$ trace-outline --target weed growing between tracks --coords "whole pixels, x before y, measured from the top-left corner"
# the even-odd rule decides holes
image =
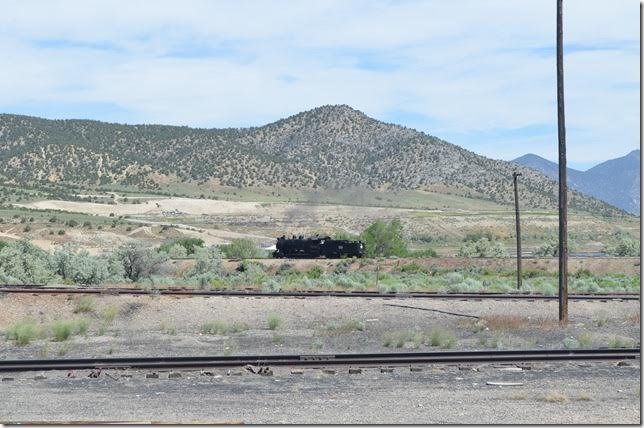
[[[95,303],[96,303],[94,298],[90,296],[82,296],[77,299],[76,298],[75,307],[73,311],[75,313],[90,313],[94,311]]]
[[[9,328],[5,334],[6,340],[14,340],[17,345],[24,345],[28,344],[38,336],[38,328],[34,322],[30,320],[27,320],[16,323]]]
[[[409,330],[405,331],[388,332],[383,335],[383,346],[397,348],[409,347],[417,350],[422,345],[450,349],[456,346],[457,341],[454,335],[450,332],[438,329],[434,329],[429,332],[422,332]]]
[[[272,313],[268,315],[267,320],[268,328],[271,330],[275,330],[281,325],[283,321],[281,317],[278,314]]]
[[[232,333],[238,333],[249,329],[248,325],[244,323],[229,323],[222,321],[216,320],[218,321],[210,321],[202,324],[201,329],[201,334],[224,335]]]

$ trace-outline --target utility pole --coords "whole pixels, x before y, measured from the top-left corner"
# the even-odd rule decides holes
[[[522,286],[522,265],[521,236],[520,225],[519,204],[517,184],[517,177],[523,175],[520,173],[514,172],[513,175],[514,192],[515,200],[515,211],[516,227],[517,249],[517,289],[520,290]]]
[[[562,16],[563,0],[557,0],[557,96],[558,118],[558,146],[559,156],[558,160],[559,172],[559,246],[558,250],[559,260],[559,320],[561,324],[567,324],[568,320],[568,310],[567,263],[568,254],[567,239],[567,182],[566,159],[565,124],[564,99],[563,64],[563,18]]]

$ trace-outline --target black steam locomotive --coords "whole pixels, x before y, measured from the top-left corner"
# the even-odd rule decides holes
[[[322,257],[327,258],[358,257],[362,257],[364,253],[364,244],[360,241],[338,240],[332,239],[327,236],[322,237],[318,236],[306,238],[302,236],[289,238],[284,236],[277,238],[276,249],[273,253],[273,258],[318,258]]]

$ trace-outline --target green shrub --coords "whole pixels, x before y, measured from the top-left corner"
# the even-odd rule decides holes
[[[283,263],[278,267],[276,271],[276,275],[285,276],[291,275],[295,275],[299,274],[299,271],[290,263]]]
[[[249,239],[233,239],[230,244],[220,246],[222,253],[228,258],[240,259],[257,258],[261,257],[262,253],[261,251],[253,241]]]
[[[277,280],[271,279],[267,279],[269,280],[264,281],[262,285],[262,291],[267,292],[278,293],[281,289],[281,284]]]
[[[611,348],[625,348],[632,347],[633,345],[633,341],[632,339],[619,336],[615,336],[609,340],[608,347]]]
[[[13,340],[19,345],[25,345],[29,343],[36,338],[38,334],[38,330],[35,323],[27,320],[15,323],[6,331],[6,340]]]
[[[585,348],[590,348],[592,345],[592,336],[589,332],[586,332],[582,333],[578,340],[579,344],[580,347]]]
[[[325,328],[326,332],[331,335],[335,335],[346,334],[351,333],[357,331],[365,331],[365,323],[361,321],[357,320],[348,320],[339,323],[335,322],[328,323]]]
[[[3,247],[0,251],[0,274],[12,278],[13,281],[30,284],[45,284],[52,280],[54,276],[50,266],[50,258],[48,253],[25,240],[20,240],[9,244]]]
[[[125,277],[130,280],[135,282],[148,277],[157,272],[161,264],[167,259],[167,255],[155,251],[145,247],[140,242],[131,242],[121,246],[113,253],[112,257],[116,263],[120,264]]]
[[[567,338],[563,340],[563,345],[565,349],[575,349],[579,348],[579,343],[576,339],[572,338]]]
[[[405,264],[397,268],[398,271],[402,273],[417,273],[421,272],[424,273],[428,273],[428,270],[424,267],[413,262],[411,263]]]
[[[95,304],[95,299],[90,296],[82,296],[76,300],[75,307],[73,311],[75,313],[86,313],[93,312]]]
[[[106,308],[103,313],[103,318],[106,323],[110,323],[114,321],[114,320],[118,314],[119,310],[115,307],[111,306],[107,308]]]
[[[189,278],[191,276],[195,277],[206,273],[210,274],[213,278],[222,274],[222,256],[221,251],[216,247],[212,246],[205,248],[197,248],[194,254],[196,262],[194,267],[188,274]]]
[[[61,247],[56,249],[51,257],[51,262],[56,274],[61,276],[65,280],[69,280],[69,282],[84,285],[99,284],[107,280],[110,276],[109,262],[107,258],[100,256],[92,256],[88,251],[79,249],[79,247],[72,244],[66,244]]]
[[[282,318],[277,314],[272,313],[268,315],[267,320],[268,328],[271,330],[276,330],[282,323]]]
[[[438,253],[434,249],[430,248],[425,248],[427,249],[409,251],[407,255],[406,254],[407,257],[418,258],[430,258],[438,257]]]
[[[185,238],[181,239],[171,240],[163,243],[158,249],[158,251],[168,253],[172,257],[183,257],[194,254],[198,248],[202,248],[204,245],[204,240],[197,238]],[[171,250],[172,250],[176,253],[185,254],[181,256],[173,256]],[[177,246],[182,247],[184,251],[178,249]]]
[[[640,241],[630,238],[627,234],[622,233],[618,235],[616,245],[609,245],[605,246],[604,251],[608,254],[625,257],[626,256],[631,257],[635,257],[640,255]]]
[[[344,259],[344,260],[339,261],[334,268],[334,273],[337,274],[346,274],[349,270],[350,267],[352,263],[352,260],[348,259]]]
[[[484,238],[489,241],[493,241],[499,238],[495,234],[490,231],[479,230],[474,232],[467,233],[462,242],[476,242]]]
[[[508,253],[501,241],[497,240],[489,240],[485,237],[475,241],[467,241],[459,248],[458,255],[460,257],[474,258],[491,257],[508,257]]]
[[[456,338],[450,333],[440,330],[433,330],[426,336],[425,343],[433,347],[452,348],[456,345]]]
[[[243,323],[234,323],[230,324],[226,322],[222,321],[210,321],[202,324],[201,330],[202,334],[210,334],[223,335],[231,333],[238,333],[248,329],[247,325]]]
[[[320,278],[324,274],[324,270],[321,266],[317,265],[316,265],[312,267],[311,267],[306,274],[308,278],[312,279],[316,279]]]
[[[67,321],[56,321],[52,326],[52,330],[54,337],[54,341],[64,341],[71,337],[74,332],[74,323]]]

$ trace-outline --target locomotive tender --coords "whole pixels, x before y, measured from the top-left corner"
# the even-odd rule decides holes
[[[362,257],[364,253],[364,244],[360,241],[338,240],[332,239],[327,236],[322,237],[318,236],[306,238],[302,236],[289,238],[283,236],[277,239],[276,249],[273,253],[273,258],[322,258]]]

